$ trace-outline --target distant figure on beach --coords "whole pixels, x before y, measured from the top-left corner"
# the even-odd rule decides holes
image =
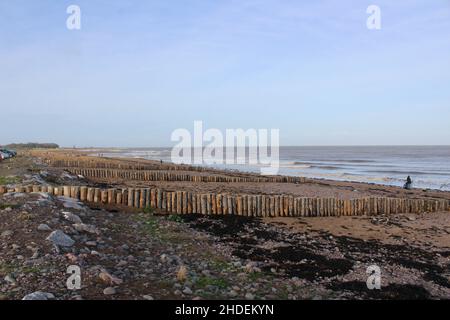
[[[408,176],[406,180],[406,182],[404,186],[404,189],[410,190],[412,186],[412,180],[410,176]]]

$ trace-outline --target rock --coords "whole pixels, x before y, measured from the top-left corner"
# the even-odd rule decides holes
[[[85,208],[83,204],[75,199],[66,197],[59,196],[58,199],[58,200],[62,202],[64,207],[69,209],[84,210],[85,210]]]
[[[93,241],[89,241],[85,242],[86,245],[91,247],[95,247],[97,246],[97,242]]]
[[[51,231],[51,228],[46,224],[40,224],[37,229],[39,231]]]
[[[184,287],[186,288],[182,291],[184,293],[182,294],[191,295],[193,293],[191,289],[188,287]]]
[[[261,270],[257,267],[257,263],[255,262],[249,262],[249,264],[248,262],[244,268],[245,272],[250,273],[254,272],[258,272]]]
[[[78,259],[76,255],[75,257],[75,255],[71,253],[68,253],[65,255],[68,260],[72,263],[74,264],[78,262]]]
[[[128,263],[127,261],[123,260],[122,260],[115,266],[119,268],[126,266]]]
[[[12,275],[6,275],[4,278],[5,281],[11,284],[16,284],[16,280],[14,279]]]
[[[111,287],[108,287],[103,290],[104,295],[113,295],[117,293],[115,292],[117,292],[115,288]]]
[[[63,211],[62,213],[65,219],[73,223],[82,223],[82,221],[80,217],[75,214],[74,214],[70,212]]]
[[[74,229],[80,232],[85,232],[93,234],[99,234],[99,233],[98,229],[94,226],[82,223],[75,223],[77,224],[73,224]]]
[[[253,300],[255,298],[253,294],[251,293],[246,293],[245,295],[245,299],[249,300]]]
[[[238,294],[236,291],[232,290],[231,289],[228,293],[228,296],[233,298],[237,296]]]
[[[144,298],[142,299],[149,300],[154,300],[154,298],[150,295],[146,295],[142,296]]]
[[[119,285],[122,284],[123,281],[107,272],[108,271],[103,270],[99,275],[99,278],[106,283],[111,284]]]
[[[54,245],[58,246],[67,247],[71,247],[74,245],[75,241],[70,237],[60,230],[54,230],[46,239],[46,240],[51,241]]]
[[[22,300],[46,300],[53,299],[55,298],[53,294],[39,291],[35,292],[34,292],[25,296]]]
[[[183,282],[187,280],[187,273],[188,273],[187,269],[183,264],[179,269],[177,273],[177,279],[178,281]]]
[[[7,230],[3,232],[2,231],[1,236],[2,238],[6,238],[11,236],[15,233],[14,232],[10,230]]]

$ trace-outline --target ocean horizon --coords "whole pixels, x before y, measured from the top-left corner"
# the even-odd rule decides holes
[[[407,176],[411,176],[414,188],[433,189],[450,191],[450,146],[440,145],[435,146],[282,146],[279,151],[280,166],[279,175],[300,176],[319,179],[327,179],[341,181],[353,181],[395,186],[403,186]],[[171,147],[143,147],[141,148],[89,148],[89,150],[96,150],[104,156],[140,158],[152,160],[160,160],[171,163]],[[216,168],[252,172],[260,172],[261,165],[255,165],[247,163],[230,165],[226,164],[202,165]],[[248,157],[248,147],[245,153]]]

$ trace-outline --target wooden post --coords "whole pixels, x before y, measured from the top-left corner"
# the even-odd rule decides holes
[[[173,192],[168,192],[166,196],[166,209],[168,213],[172,213],[173,211],[172,202],[173,196]]]
[[[206,208],[207,204],[206,203],[207,199],[206,201],[206,195],[202,194],[201,197],[201,214],[205,215],[206,213]]]
[[[141,189],[140,191],[139,206],[141,208],[145,208],[146,204],[146,191],[145,189]]]
[[[217,201],[216,197],[217,197],[215,193],[211,194],[211,210],[213,215],[216,215],[217,213]]]
[[[237,215],[242,216],[242,196],[240,196],[238,195],[236,199],[236,205],[237,211]]]
[[[80,201],[85,202],[87,198],[87,189],[89,189],[85,186],[81,186],[80,189]]]
[[[122,195],[123,197],[123,192],[122,190],[118,190],[116,193],[116,203],[117,205],[121,205],[123,204],[123,200]]]
[[[108,203],[108,191],[106,190],[101,190],[101,203],[104,204]]]
[[[224,215],[228,214],[228,195],[224,194],[222,196],[222,211]]]
[[[127,203],[128,207],[134,207],[134,200],[135,196],[134,193],[135,193],[133,188],[128,188],[128,199]]]
[[[243,216],[247,216],[249,215],[248,210],[248,197],[247,195],[243,195],[242,198],[242,214]]]
[[[182,213],[182,209],[183,203],[182,204],[183,199],[181,190],[176,192],[177,200],[176,205],[176,209],[175,213],[180,214]]]
[[[108,192],[108,204],[116,204],[116,189],[109,189]]]
[[[134,206],[132,207],[139,208],[140,208],[140,189],[135,189],[134,192]]]
[[[62,187],[63,193],[62,195],[66,197],[70,197],[70,187],[68,186],[64,186]]]
[[[193,194],[191,192],[187,192],[187,212],[188,214],[192,214],[193,212]]]
[[[155,208],[157,207],[156,200],[156,191],[155,189],[151,189],[150,192],[150,203],[151,207]]]
[[[87,190],[87,194],[86,198],[87,202],[93,202],[94,198],[94,188],[88,188]]]
[[[162,193],[161,189],[157,189],[156,194],[156,199],[157,207],[158,209],[162,209]]]
[[[95,188],[94,191],[94,203],[99,203],[101,200],[101,190],[99,188]]]
[[[193,193],[192,196],[192,213],[194,214],[198,214],[197,198],[197,194]]]

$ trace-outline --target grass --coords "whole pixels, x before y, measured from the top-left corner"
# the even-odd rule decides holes
[[[248,274],[248,278],[249,280],[254,282],[257,281],[262,278],[266,276],[265,275],[263,272],[252,272]]]
[[[221,289],[225,289],[230,286],[227,280],[223,278],[217,278],[206,276],[201,276],[196,283],[197,286],[201,288],[204,288],[208,286],[213,286],[217,287]]]
[[[169,215],[167,218],[167,220],[174,222],[181,223],[183,222],[183,219],[178,215]]]
[[[3,210],[8,208],[15,209],[20,207],[20,205],[16,204],[0,203],[0,210]]]
[[[0,275],[5,276],[17,270],[19,267],[18,265],[7,263],[0,263]]]
[[[143,208],[143,213],[153,215],[155,211],[156,210],[152,207],[150,206],[146,206],[148,207]]]
[[[2,176],[0,176],[0,185],[16,184],[16,183],[20,182],[20,178],[19,177],[11,176],[6,177]]]
[[[41,272],[40,268],[36,267],[25,267],[20,270],[24,273],[39,273]]]
[[[135,219],[142,223],[143,225],[144,232],[151,235],[157,235],[158,233],[159,227],[159,223],[157,217],[147,214],[139,214],[135,216]]]

